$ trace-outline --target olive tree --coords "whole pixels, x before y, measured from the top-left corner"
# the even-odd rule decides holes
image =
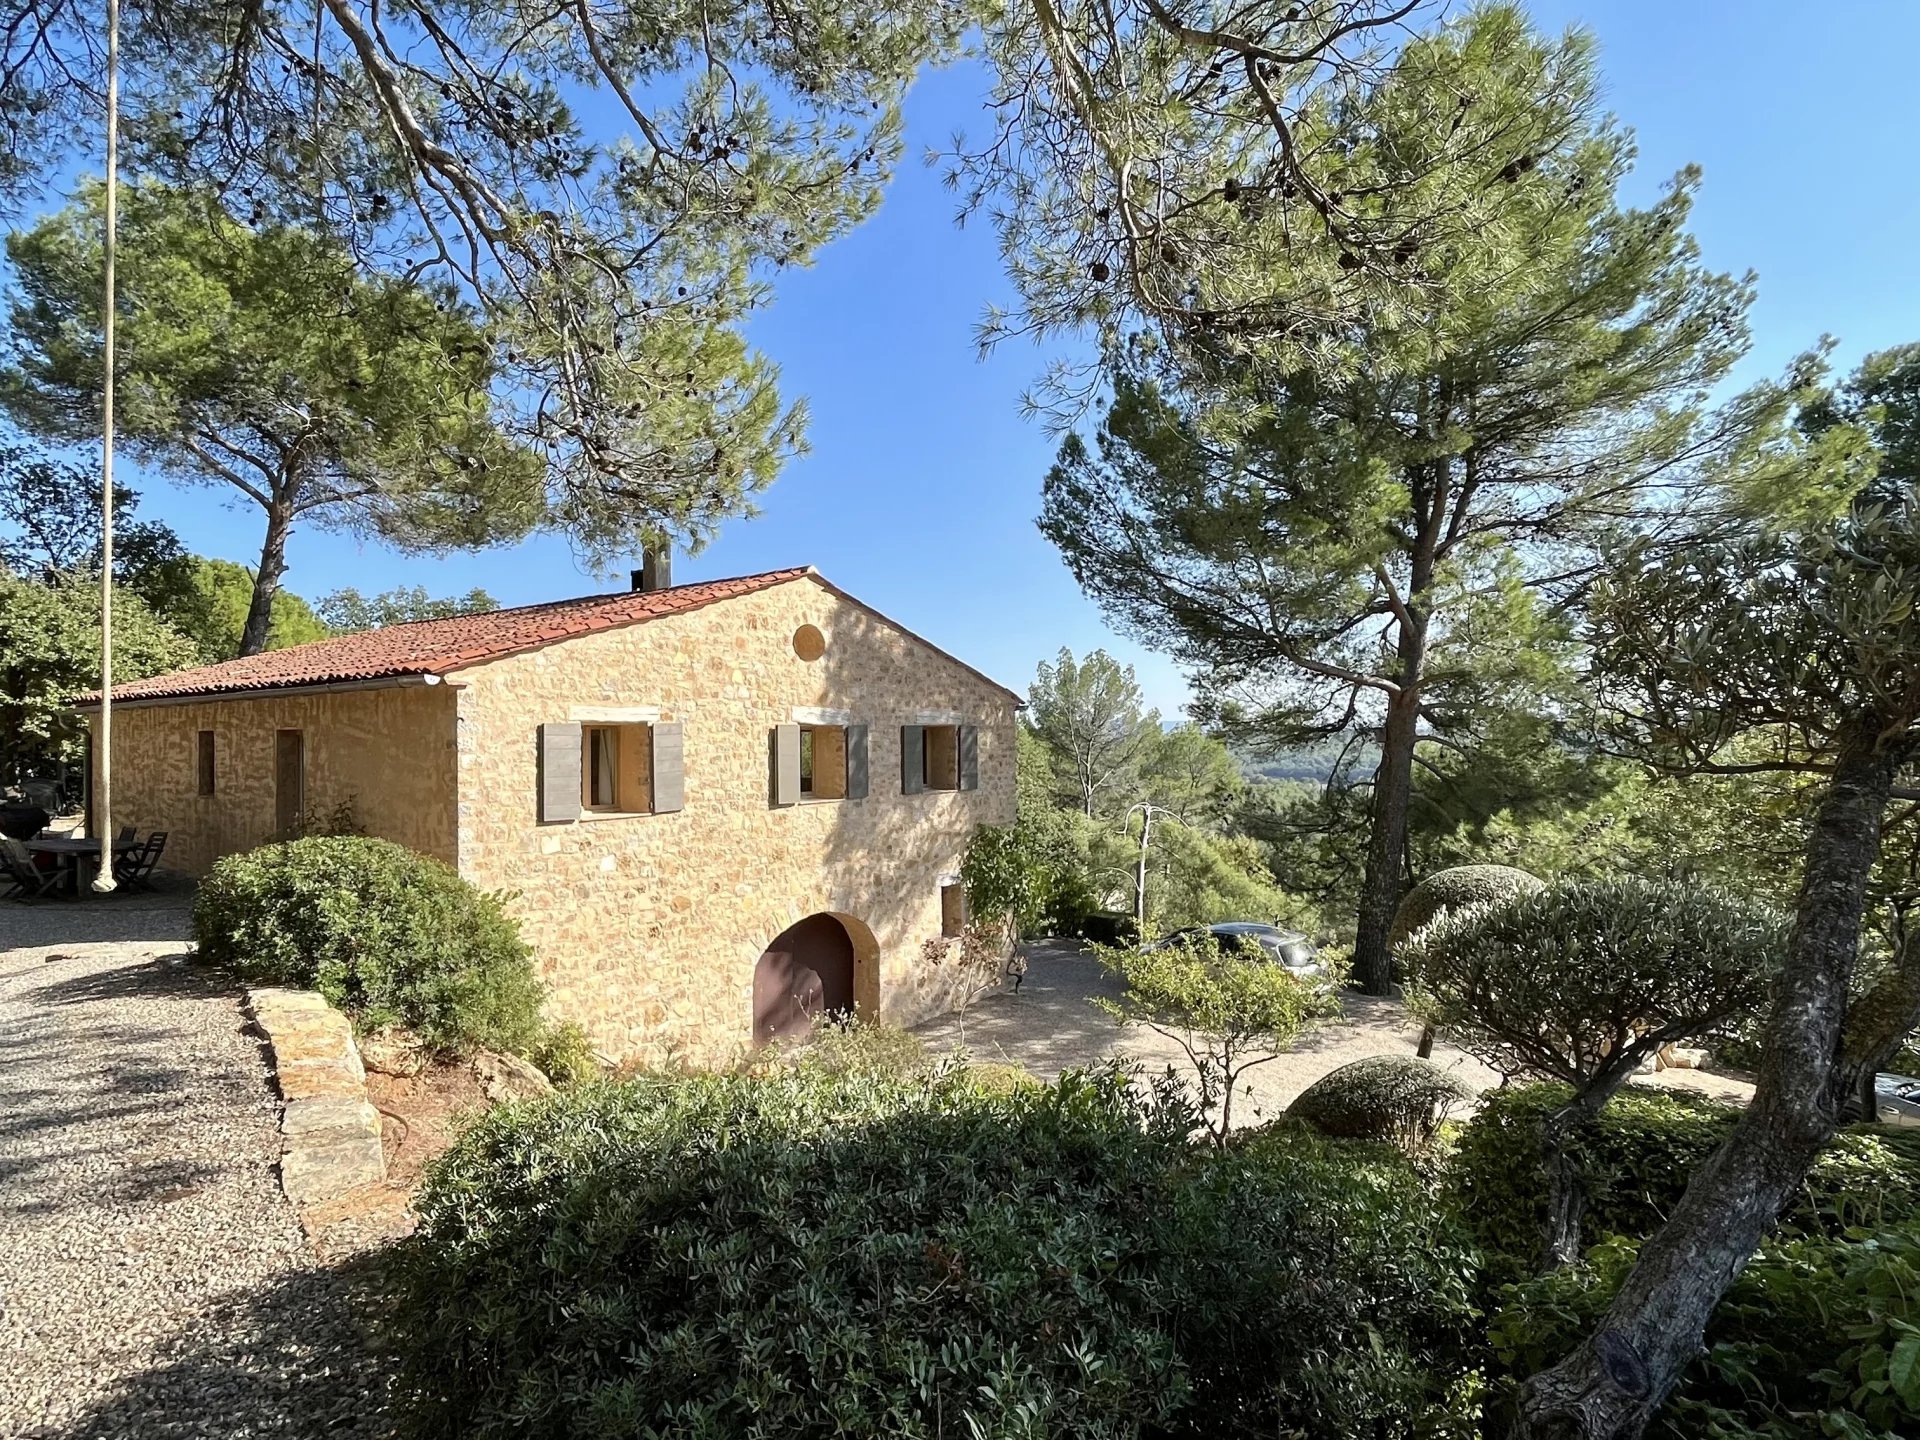
[[[1542,1159],[1551,1185],[1544,1254],[1549,1267],[1578,1259],[1585,1194],[1573,1139],[1642,1064],[1668,1045],[1704,1036],[1763,1006],[1784,935],[1777,919],[1725,894],[1679,883],[1624,879],[1566,882],[1444,912],[1420,929],[1405,951],[1413,976],[1408,1003],[1429,1023],[1445,1030],[1454,1042],[1509,1077],[1548,1077],[1571,1086],[1572,1098],[1545,1122]]]
[[[1225,1146],[1233,1124],[1236,1093],[1246,1093],[1249,1073],[1272,1060],[1315,1019],[1338,1011],[1330,987],[1300,978],[1247,945],[1245,951],[1220,952],[1209,937],[1196,942],[1178,940],[1147,948],[1095,948],[1095,955],[1125,987],[1119,998],[1098,998],[1095,1005],[1123,1023],[1139,1024],[1174,1042],[1185,1057],[1188,1073],[1182,1078],[1195,1104],[1197,1121],[1217,1146]]]

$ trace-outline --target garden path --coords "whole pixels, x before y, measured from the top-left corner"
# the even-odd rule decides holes
[[[934,1049],[966,1048],[979,1060],[1016,1063],[1042,1078],[1123,1054],[1156,1070],[1185,1061],[1177,1043],[1150,1030],[1123,1025],[1093,1005],[1093,1000],[1121,993],[1111,976],[1081,947],[1071,942],[1043,941],[1028,947],[1029,971],[1017,992],[1007,988],[980,999],[967,1015],[947,1015],[916,1028]],[[1249,1073],[1252,1095],[1236,1099],[1236,1118],[1252,1124],[1276,1115],[1312,1082],[1341,1065],[1375,1054],[1415,1054],[1420,1030],[1398,1000],[1342,991],[1343,1017],[1304,1034],[1286,1051]],[[1638,1082],[1689,1089],[1741,1104],[1751,1095],[1751,1084],[1709,1072],[1670,1070],[1637,1077]],[[1500,1083],[1497,1073],[1443,1040],[1435,1045],[1432,1059],[1480,1092]]]
[[[277,1183],[277,1111],[257,1042],[244,1032],[237,988],[185,962],[187,915],[184,895],[120,895],[78,903],[0,904],[0,1246],[0,1438],[385,1435],[384,1365],[372,1364],[361,1325],[356,1267],[317,1264]]]

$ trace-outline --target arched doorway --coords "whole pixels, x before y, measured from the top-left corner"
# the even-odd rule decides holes
[[[805,1040],[820,1017],[832,1015],[851,1016],[855,1009],[855,944],[846,926],[832,914],[818,913],[796,922],[772,941],[756,963],[753,986],[753,1042],[757,1047],[775,1041]]]

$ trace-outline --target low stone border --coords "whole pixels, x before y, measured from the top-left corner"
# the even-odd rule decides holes
[[[385,1180],[385,1160],[379,1113],[367,1098],[365,1071],[347,1018],[315,992],[280,988],[261,988],[247,991],[247,1010],[266,1037],[281,1096],[281,1182],[288,1199],[300,1207],[335,1198],[348,1191]]]

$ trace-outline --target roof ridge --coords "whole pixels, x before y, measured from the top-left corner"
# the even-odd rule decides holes
[[[338,635],[114,685],[115,698],[129,701],[186,698],[418,676],[438,676],[578,635],[670,616],[818,573],[809,565],[692,582],[653,590],[626,590],[551,600],[496,610],[437,617]],[[98,705],[98,691],[77,697],[77,706]]]
[[[721,584],[741,583],[791,575],[795,577],[815,568],[809,565],[798,567],[781,567],[766,571],[683,583],[652,590],[626,589],[505,606],[483,611],[465,611],[450,615],[423,617],[361,631],[345,631],[284,648],[290,650],[353,636],[459,620],[523,614],[565,606],[612,600],[641,595],[658,595]]]

